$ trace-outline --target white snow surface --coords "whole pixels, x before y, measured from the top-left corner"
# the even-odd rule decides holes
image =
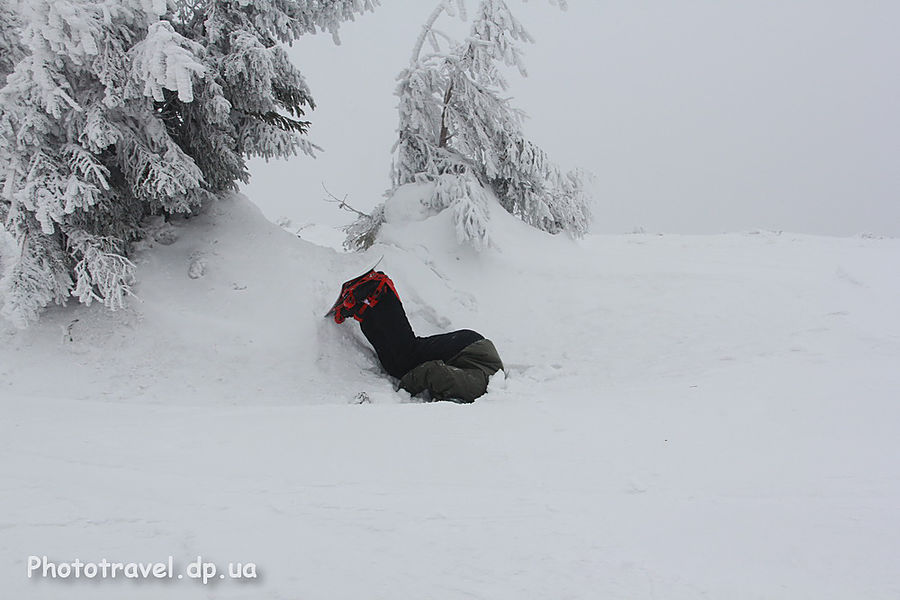
[[[433,216],[400,204],[389,208],[380,243],[364,254],[345,254],[310,244],[267,222],[251,202],[238,195],[211,206],[203,216],[158,227],[171,244],[149,242],[137,254],[139,299],[120,312],[75,306],[51,309],[29,330],[0,329],[0,578],[4,599],[241,598],[322,600],[429,599],[892,599],[900,597],[900,309],[900,240],[820,237],[762,232],[714,236],[649,235],[591,236],[577,241],[534,231],[498,209],[491,212],[493,246],[479,254],[457,244],[448,211]],[[344,281],[367,270],[383,256],[379,267],[392,277],[418,335],[472,327],[494,341],[507,367],[473,405],[423,404],[394,389],[353,321],[339,326],[323,317]],[[260,577],[251,581],[27,579],[29,554],[55,561],[174,561],[177,574],[199,555],[224,569],[228,562],[255,562]],[[372,403],[352,403],[361,390]]]

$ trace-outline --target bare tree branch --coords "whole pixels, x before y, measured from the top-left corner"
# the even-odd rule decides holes
[[[327,202],[336,203],[340,209],[347,210],[356,214],[361,217],[371,218],[371,215],[358,210],[353,207],[346,202],[347,196],[346,194],[342,200],[338,198],[328,190],[323,181],[322,184],[323,189],[329,197],[324,200]]]

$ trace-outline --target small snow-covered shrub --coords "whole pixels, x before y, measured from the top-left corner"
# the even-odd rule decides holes
[[[533,40],[503,0],[480,0],[468,39],[443,51],[439,42],[450,38],[434,28],[440,14],[458,12],[465,18],[463,1],[442,0],[433,11],[416,43],[410,63],[398,76],[399,137],[394,149],[391,195],[404,184],[434,182],[433,194],[426,202],[431,209],[452,209],[458,240],[480,248],[490,245],[486,206],[488,189],[506,210],[536,228],[553,233],[565,231],[578,237],[587,231],[590,220],[590,206],[582,171],[562,171],[544,152],[525,137],[522,127],[523,113],[512,106],[502,93],[508,88],[500,66],[515,67],[522,75],[526,75],[520,44]],[[423,52],[426,42],[430,42],[432,53]]]

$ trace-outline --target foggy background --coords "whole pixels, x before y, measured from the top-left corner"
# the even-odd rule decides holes
[[[594,232],[621,233],[643,228],[649,232],[710,233],[767,229],[831,235],[875,234],[900,236],[900,2],[846,0],[725,2],[686,0],[680,2],[571,0],[565,13],[544,0],[507,2],[537,41],[524,47],[529,77],[510,76],[513,104],[529,113],[525,132],[564,168],[582,167],[597,176]],[[272,220],[287,216],[296,225],[312,222],[334,225],[350,222],[353,216],[324,202],[322,185],[363,211],[375,205],[389,186],[390,150],[397,136],[395,77],[406,64],[421,26],[436,4],[433,0],[382,0],[383,6],[341,28],[342,45],[336,47],[327,33],[303,38],[287,51],[306,77],[319,108],[307,115],[313,123],[309,139],[326,149],[316,160],[303,156],[287,161],[251,161],[252,182],[243,190]],[[469,27],[444,15],[438,27],[464,35]],[[478,1],[466,0],[470,16]]]

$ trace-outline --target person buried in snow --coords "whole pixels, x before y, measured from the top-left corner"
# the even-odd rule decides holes
[[[385,371],[398,380],[401,387],[413,396],[421,395],[429,399],[469,403],[485,393],[490,376],[503,368],[503,364],[492,342],[477,332],[465,329],[426,337],[416,337],[392,281],[384,272],[373,270],[344,283],[338,298],[325,317],[332,316],[338,324],[351,317],[359,322],[362,332],[373,347]]]

